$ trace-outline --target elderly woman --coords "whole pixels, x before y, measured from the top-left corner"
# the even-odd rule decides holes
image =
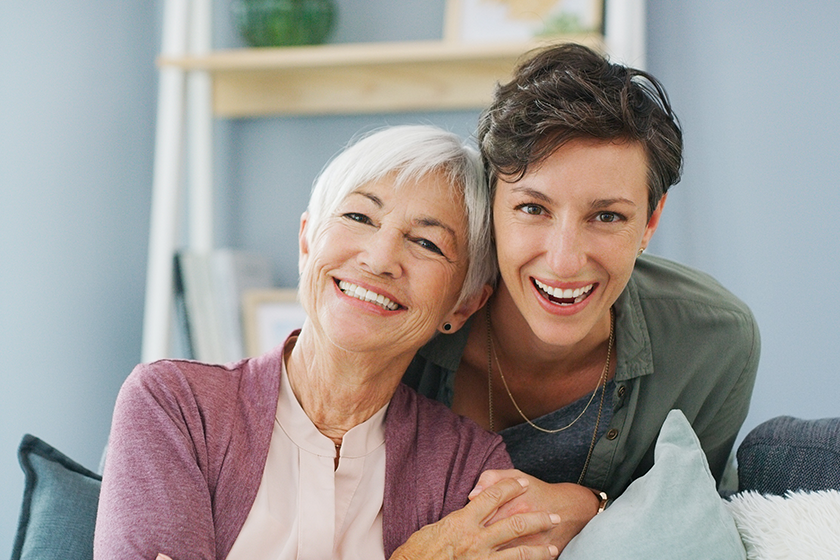
[[[460,512],[483,469],[511,467],[500,438],[399,384],[412,355],[437,332],[454,333],[486,298],[488,273],[492,270],[488,241],[489,205],[478,155],[452,134],[430,127],[395,127],[369,135],[336,157],[317,180],[300,229],[300,300],[308,316],[302,329],[266,355],[223,366],[171,359],[138,366],[124,384],[116,405],[96,530],[96,559],[172,557],[178,559],[388,558],[401,544],[400,559],[455,550],[463,557],[486,557],[516,536],[553,529],[559,519],[546,513],[525,514],[487,527],[483,523],[504,501],[527,492],[527,483],[509,479],[476,497]],[[542,545],[519,551],[535,558],[550,558],[558,549]],[[474,540],[452,529],[461,525],[482,533],[482,548],[469,548]],[[417,529],[453,514],[405,543]]]
[[[528,494],[510,504],[511,510],[542,508],[559,513],[564,520],[554,533],[554,542],[561,547],[613,498],[652,466],[655,440],[668,411],[681,408],[698,435],[714,476],[720,481],[732,447],[748,409],[759,359],[759,331],[748,307],[706,274],[661,258],[642,256],[660,221],[669,187],[679,180],[682,161],[682,133],[661,84],[647,73],[612,63],[590,49],[573,44],[542,49],[521,64],[511,82],[498,88],[492,105],[482,116],[478,133],[481,151],[491,175],[495,240],[500,276],[492,298],[467,326],[452,337],[438,337],[420,351],[405,379],[407,383],[503,436],[515,467],[534,477]],[[480,487],[505,474],[483,477]]]

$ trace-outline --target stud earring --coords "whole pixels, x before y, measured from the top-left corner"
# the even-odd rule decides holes
[[[447,322],[448,323],[444,323],[443,328],[443,330],[447,332],[451,330],[452,329],[452,325],[451,324]]]
[[[638,252],[637,257],[641,256],[645,250],[645,247],[641,247]]]

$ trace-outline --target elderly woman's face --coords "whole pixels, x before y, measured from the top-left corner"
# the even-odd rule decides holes
[[[607,332],[610,308],[625,287],[633,270],[639,249],[646,246],[658,223],[664,198],[648,221],[647,161],[642,146],[636,143],[609,143],[579,140],[561,147],[541,165],[528,171],[521,180],[514,182],[499,180],[494,201],[494,224],[498,258],[503,281],[499,294],[511,298],[537,337],[546,343],[564,346],[578,343],[591,332]]]
[[[334,215],[326,219],[310,245],[301,234],[301,299],[313,325],[325,333],[338,346],[349,350],[386,349],[396,352],[413,351],[428,340],[443,323],[449,320],[457,302],[468,266],[467,227],[464,203],[443,175],[433,174],[406,184],[396,193],[391,177],[363,186],[348,195]]]

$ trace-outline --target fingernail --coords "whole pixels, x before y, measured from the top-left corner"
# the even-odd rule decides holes
[[[518,478],[517,480],[519,483],[523,488],[527,488],[529,485],[529,481],[528,479],[523,477],[524,478]]]
[[[553,524],[559,524],[561,521],[561,516],[555,513],[551,513],[550,515],[550,519]]]
[[[549,545],[549,549],[550,555],[554,558],[556,558],[559,554],[559,549],[554,545]]]
[[[468,499],[471,499],[478,495],[483,489],[481,486],[476,486],[468,495]]]

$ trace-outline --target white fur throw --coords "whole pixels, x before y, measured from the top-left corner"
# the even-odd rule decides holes
[[[736,494],[725,504],[734,518],[747,552],[747,560],[781,560],[802,559],[815,560],[840,558],[840,492],[835,490],[809,492],[803,491],[789,492],[784,496],[763,495],[750,491]]]

